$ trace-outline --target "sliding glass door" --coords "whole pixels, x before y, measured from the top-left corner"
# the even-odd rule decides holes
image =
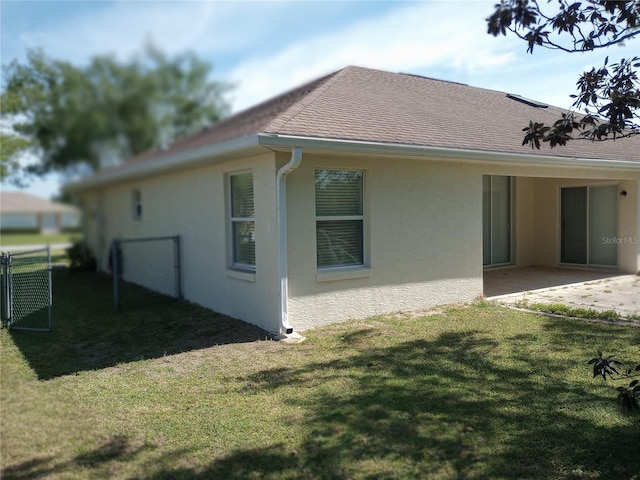
[[[574,187],[561,189],[561,262],[569,264],[604,266],[617,266],[617,245],[615,241],[617,233],[617,188],[614,184],[604,186]]]
[[[588,228],[587,197],[588,190],[587,187],[576,187],[574,188],[563,188],[561,192],[561,262],[575,264],[587,264],[587,232]]]
[[[483,266],[490,266],[502,265],[511,263],[511,177],[505,176],[494,176],[484,175],[483,180]]]

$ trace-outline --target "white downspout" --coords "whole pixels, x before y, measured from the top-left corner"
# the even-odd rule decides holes
[[[278,247],[277,251],[278,259],[278,265],[280,284],[280,299],[281,303],[280,316],[281,329],[287,334],[293,333],[293,329],[288,320],[288,273],[287,256],[288,252],[287,247],[287,220],[286,197],[286,177],[300,165],[302,158],[302,149],[299,147],[293,147],[290,161],[279,170],[277,174],[277,229]]]

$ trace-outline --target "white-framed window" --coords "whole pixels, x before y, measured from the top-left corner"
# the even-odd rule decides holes
[[[317,265],[319,269],[325,268],[364,265],[364,227],[363,196],[363,172],[355,170],[339,170],[317,169],[315,173],[316,233],[317,255]]]
[[[131,193],[132,218],[135,221],[142,221],[142,200],[141,191],[138,189],[134,189]]]
[[[232,267],[244,270],[255,270],[255,231],[253,175],[250,171],[229,176],[230,210],[231,254]]]

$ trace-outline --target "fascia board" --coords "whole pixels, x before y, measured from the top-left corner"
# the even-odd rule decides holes
[[[625,160],[612,160],[546,155],[536,155],[521,153],[511,153],[473,150],[443,147],[436,147],[389,143],[347,140],[259,133],[259,144],[272,149],[298,147],[306,150],[329,151],[337,151],[366,154],[404,156],[415,158],[429,158],[452,159],[468,162],[484,162],[532,166],[553,166],[634,170],[640,171],[640,162]]]
[[[164,156],[157,159],[131,164],[100,172],[94,175],[78,181],[69,183],[63,187],[66,192],[77,192],[114,183],[133,180],[152,175],[156,175],[212,163],[223,160],[267,152],[269,150],[259,145],[258,138],[255,134],[252,134],[226,141]]]

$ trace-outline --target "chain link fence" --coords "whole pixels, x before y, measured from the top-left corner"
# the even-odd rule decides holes
[[[46,248],[22,252],[1,254],[1,302],[2,322],[6,327],[17,330],[52,331],[52,281],[50,248]]]
[[[150,296],[140,288],[159,294],[165,298],[182,299],[180,251],[180,240],[179,236],[129,239],[117,239],[113,242],[109,257],[109,267],[112,274],[114,286],[114,301],[116,309],[121,309],[123,304],[132,305],[151,300],[158,300],[157,296]]]

